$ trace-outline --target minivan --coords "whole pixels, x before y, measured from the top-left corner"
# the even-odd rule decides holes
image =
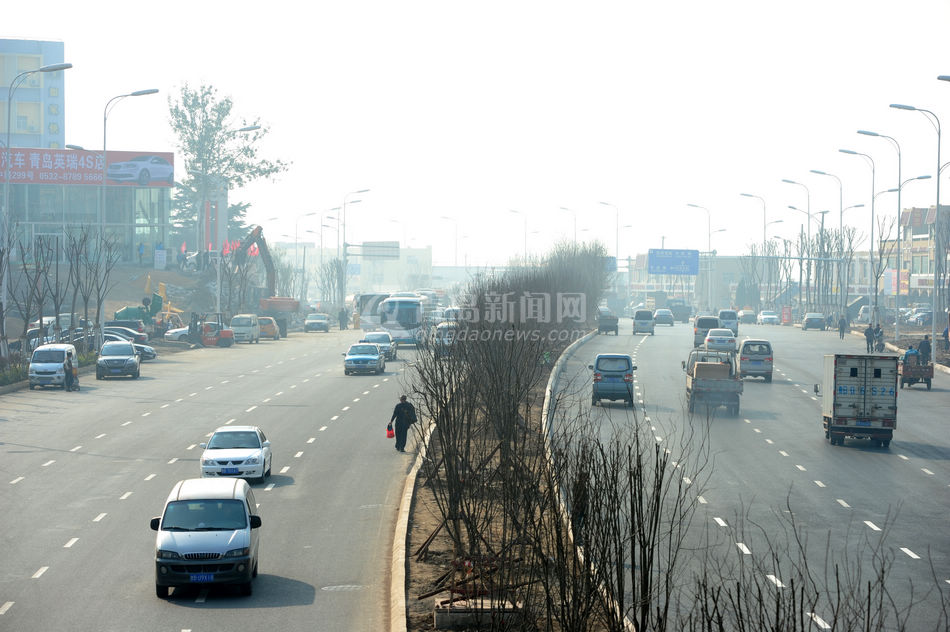
[[[633,317],[633,334],[642,333],[649,333],[654,336],[655,330],[655,323],[653,313],[649,310],[645,309],[635,310]]]
[[[170,587],[193,585],[224,584],[237,584],[244,595],[250,595],[252,591],[251,580],[258,575],[259,535],[257,529],[262,525],[252,489],[243,478],[197,478],[179,481],[174,486],[166,499],[162,515],[151,519],[150,528],[157,532],[155,551],[155,576],[156,596],[167,599]]]
[[[79,361],[74,344],[42,344],[33,351],[28,369],[29,379],[29,387],[32,391],[35,387],[53,386],[65,389],[65,364],[67,352],[71,352],[74,361]]]
[[[257,314],[238,314],[233,317],[230,324],[230,329],[233,330],[235,342],[259,343],[261,334],[259,321]]]
[[[592,400],[592,405],[596,405],[600,400],[622,400],[628,408],[634,406],[634,396],[633,373],[637,368],[633,363],[631,356],[626,354],[605,353],[596,355],[593,363],[587,366],[593,371]]]
[[[712,316],[697,316],[694,320],[694,348],[703,345],[706,337],[710,329],[719,328],[724,328],[718,317]]]
[[[748,339],[743,341],[739,349],[739,362],[738,366],[740,379],[747,376],[754,377],[763,377],[768,384],[772,381],[773,365],[773,350],[769,341],[760,339]]]
[[[737,312],[733,310],[720,310],[718,313],[718,317],[720,321],[720,327],[731,329],[734,335],[738,336],[739,322],[739,317]]]

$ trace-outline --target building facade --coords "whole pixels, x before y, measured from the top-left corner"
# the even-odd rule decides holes
[[[14,86],[12,85],[18,74],[65,61],[63,42],[30,40],[0,39],[0,86],[8,88],[0,91],[0,137],[5,144],[9,133],[11,147],[37,147],[56,150],[65,146],[65,71],[30,74]],[[12,104],[7,102],[11,87],[15,88]]]

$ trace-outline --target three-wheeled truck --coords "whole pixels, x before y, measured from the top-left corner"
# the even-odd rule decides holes
[[[822,420],[825,436],[832,445],[843,445],[845,437],[868,439],[880,446],[888,447],[896,427],[897,405],[898,357],[894,355],[852,354],[824,355],[823,385],[815,384],[815,392],[822,395]]]
[[[928,390],[932,389],[932,381],[934,373],[934,367],[932,363],[921,364],[919,356],[910,355],[899,362],[900,388],[903,389],[905,385],[911,386],[916,383],[921,382],[925,383]]]

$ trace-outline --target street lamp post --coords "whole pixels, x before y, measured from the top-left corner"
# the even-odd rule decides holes
[[[869,268],[870,274],[874,277],[873,298],[873,316],[872,320],[879,322],[880,318],[878,311],[878,277],[874,268],[874,236],[875,214],[875,163],[870,155],[845,149],[839,149],[839,152],[851,155],[856,155],[864,157],[869,163],[871,167],[872,183],[871,190],[872,194],[871,203],[871,227],[869,247]]]
[[[762,203],[763,221],[763,232],[762,251],[764,255],[766,244],[766,203],[765,199],[757,195],[746,193],[740,193],[740,196],[758,199]]]
[[[10,226],[9,190],[11,178],[11,134],[12,130],[11,118],[13,106],[13,97],[17,89],[30,74],[55,72],[72,68],[72,63],[59,63],[43,66],[34,70],[23,71],[13,77],[8,89],[5,153],[5,173],[3,215],[2,224],[2,240],[0,244],[5,261],[3,263],[3,277],[0,286],[0,355],[5,357],[9,354],[5,325],[7,314],[9,291],[10,248],[12,241],[9,234]]]
[[[600,204],[614,208],[616,215],[616,224],[615,228],[616,232],[615,247],[615,256],[619,270],[620,253],[619,250],[620,228],[620,211],[619,207],[611,203],[601,201]]]
[[[342,242],[343,242],[341,279],[339,279],[340,289],[340,303],[341,307],[345,303],[346,295],[346,281],[348,264],[347,263],[346,220],[346,208],[348,203],[354,204],[362,201],[360,200],[353,200],[348,202],[349,196],[369,192],[369,188],[349,192],[344,195],[342,207]]]
[[[941,278],[944,271],[946,258],[946,250],[941,239],[940,222],[940,179],[939,175],[941,164],[941,127],[939,119],[934,113],[928,110],[907,105],[897,104],[890,104],[891,108],[921,112],[931,123],[937,134],[937,163],[936,194],[933,247],[934,257],[934,265],[932,295],[932,328],[931,335],[932,345],[936,340],[936,327],[938,300],[938,294],[942,288],[938,282]],[[940,75],[937,80],[950,81],[950,76]]]
[[[811,245],[810,229],[812,214],[806,211],[791,205],[787,205],[789,209],[805,214],[807,218],[806,221],[806,250],[805,248],[806,261],[810,263],[811,256],[810,243]],[[801,309],[802,296],[801,295],[801,287],[802,283],[801,274],[802,263],[800,257],[800,262],[799,297],[799,309]],[[806,301],[809,301],[808,296],[810,288],[810,272],[807,277],[809,284],[806,289]]]
[[[457,219],[449,216],[444,215],[439,217],[444,220],[450,221],[454,223],[454,267],[458,267],[458,223]]]
[[[712,232],[711,227],[711,213],[708,208],[692,203],[687,203],[688,207],[700,209],[706,211],[707,217],[707,309],[712,310],[712,259],[711,236]]]
[[[561,206],[560,210],[566,211],[572,213],[573,217],[573,243],[576,247],[577,239],[577,213],[572,209],[565,207]]]
[[[806,304],[811,305],[811,271],[812,245],[810,235],[811,216],[810,205],[810,191],[806,185],[802,183],[788,179],[782,179],[781,182],[800,186],[806,191],[806,213],[808,217],[808,222],[806,252],[807,256],[806,265]]]

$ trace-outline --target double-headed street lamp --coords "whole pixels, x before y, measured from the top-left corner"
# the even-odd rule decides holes
[[[353,204],[361,202],[361,200],[347,200],[352,195],[366,193],[371,190],[367,188],[349,192],[344,195],[342,207],[342,237],[343,245],[342,258],[339,282],[340,290],[340,303],[341,307],[345,303],[346,295],[346,286],[348,266],[348,255],[347,251],[348,247],[346,240],[346,212],[347,204]]]
[[[5,260],[3,264],[3,277],[0,283],[0,336],[1,347],[0,355],[7,357],[8,351],[5,324],[8,306],[9,288],[10,247],[12,243],[9,232],[10,226],[9,190],[11,178],[11,143],[13,99],[16,90],[30,74],[55,72],[72,68],[72,63],[60,63],[43,66],[37,69],[25,71],[15,75],[8,88],[5,154],[5,173],[3,215],[2,222],[2,238],[0,238],[0,249]]]
[[[856,155],[865,158],[871,166],[871,190],[872,194],[871,203],[871,226],[869,248],[869,268],[870,274],[874,277],[873,298],[873,321],[879,321],[880,317],[878,310],[878,277],[874,268],[874,237],[875,215],[875,164],[873,158],[867,154],[846,149],[839,149],[839,152],[850,155]]]
[[[810,285],[811,271],[812,245],[810,235],[811,218],[810,203],[810,190],[805,184],[787,179],[782,179],[781,182],[796,185],[802,187],[806,193],[806,211],[802,211],[808,216],[806,254],[807,252],[806,271],[806,302],[811,304],[811,289]]]

